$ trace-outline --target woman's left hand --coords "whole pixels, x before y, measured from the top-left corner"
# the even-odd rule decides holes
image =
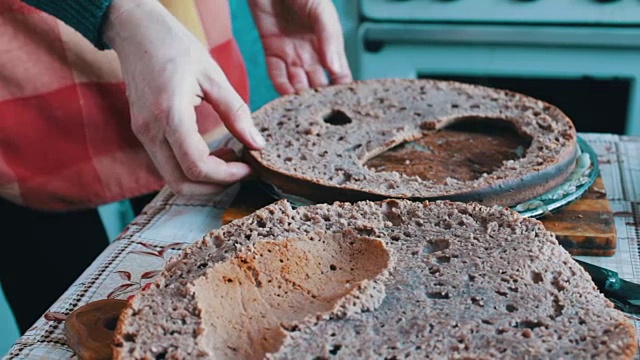
[[[352,77],[344,49],[344,41],[338,14],[331,0],[249,0],[250,7],[263,44],[268,72],[276,90],[282,95],[330,84],[340,84],[352,81]],[[327,73],[331,78],[327,80]]]

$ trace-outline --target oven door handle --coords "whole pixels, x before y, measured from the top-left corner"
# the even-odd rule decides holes
[[[412,43],[427,44],[431,43],[501,45],[552,46],[595,48],[640,48],[640,28],[614,27],[565,26],[501,25],[425,24],[374,23],[365,22],[360,27],[359,31],[365,50],[374,52],[386,43]]]

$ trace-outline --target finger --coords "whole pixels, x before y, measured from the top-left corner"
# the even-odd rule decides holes
[[[331,78],[333,84],[343,84],[348,83],[353,81],[352,75],[344,49],[339,55],[340,69],[345,69],[340,71],[331,72]]]
[[[309,89],[309,82],[307,78],[307,74],[303,68],[296,66],[289,66],[288,71],[289,81],[294,88],[296,92],[298,92]]]
[[[340,84],[352,81],[352,75],[348,63],[344,47],[344,41],[341,26],[337,12],[332,2],[324,1],[317,2],[315,7],[311,12],[314,23],[314,28],[319,38],[320,56],[323,65],[327,69],[334,84]]]
[[[328,80],[324,71],[321,67],[317,66],[307,71],[307,77],[309,81],[309,85],[314,88],[325,86],[328,84]]]
[[[226,188],[217,184],[198,183],[191,181],[185,177],[180,166],[173,153],[167,141],[163,139],[162,141],[155,144],[151,144],[141,141],[148,153],[160,174],[165,181],[168,187],[175,193],[179,195],[200,195],[217,194]]]
[[[198,132],[194,108],[185,103],[180,103],[171,108],[168,113],[166,137],[186,178],[195,182],[206,182],[218,185],[227,185],[235,182],[247,176],[251,171],[247,164],[239,163],[228,163],[210,154],[207,144]]]
[[[218,66],[211,60],[211,65],[204,75],[200,85],[203,91],[204,98],[215,110],[226,127],[239,141],[252,150],[259,150],[263,148],[265,144],[265,140],[253,123],[250,111],[247,105],[230,84]]]
[[[284,61],[278,58],[272,57],[266,57],[266,63],[267,67],[270,78],[277,92],[282,95],[286,95],[291,94],[295,92],[294,88],[289,81],[289,77],[287,71],[287,67]]]

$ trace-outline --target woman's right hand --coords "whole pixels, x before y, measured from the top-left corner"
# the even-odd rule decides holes
[[[265,145],[264,140],[253,124],[249,108],[231,85],[222,71],[201,43],[174,17],[156,0],[113,0],[103,31],[104,40],[114,49],[119,56],[131,112],[131,123],[133,131],[144,147],[168,186],[177,194],[199,195],[219,192],[229,185],[247,176],[250,172],[248,165],[240,162],[227,162],[221,159],[231,154],[229,149],[224,149],[212,154],[197,129],[195,109],[203,100],[211,105],[230,132],[248,148],[258,150]]]

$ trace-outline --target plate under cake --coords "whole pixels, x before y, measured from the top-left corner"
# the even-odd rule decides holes
[[[574,169],[577,150],[576,131],[570,119],[556,107],[542,101],[514,92],[461,83],[431,80],[379,79],[315,89],[276,99],[254,113],[254,121],[269,143],[263,151],[245,151],[245,157],[261,178],[282,193],[317,203],[339,201],[380,200],[388,198],[427,200],[473,201],[489,205],[511,206],[539,196],[560,185]]]

